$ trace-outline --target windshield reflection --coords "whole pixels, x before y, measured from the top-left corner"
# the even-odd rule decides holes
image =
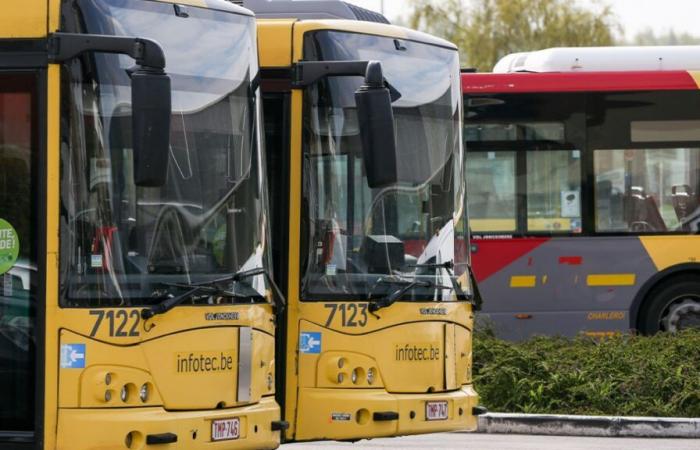
[[[251,80],[258,74],[254,18],[187,7],[188,17],[177,17],[171,4],[125,0],[82,0],[76,18],[67,17],[67,24],[87,23],[81,32],[145,37],[158,41],[166,52],[166,71],[172,79],[173,111],[166,185],[154,188],[136,187],[133,182],[133,157],[131,138],[131,97],[129,71],[134,61],[124,56],[100,54],[66,63],[62,77],[70,96],[62,103],[69,119],[62,129],[62,162],[61,285],[63,301],[70,306],[146,305],[173,294],[166,287],[175,283],[198,283],[240,271],[268,266],[269,248],[267,237],[267,201],[257,125],[260,93],[252,91]],[[267,292],[263,275],[247,280],[246,294],[263,300]],[[205,296],[191,299],[192,303],[234,301]]]
[[[353,300],[386,296],[408,282],[420,279],[428,281],[411,288],[400,300],[454,300],[462,290],[451,289],[467,270],[465,183],[463,171],[464,159],[461,135],[461,103],[458,54],[454,50],[424,44],[368,35],[323,31],[306,37],[305,60],[381,60],[386,80],[402,94],[393,105],[399,152],[399,179],[416,181],[380,189],[370,189],[366,178],[354,94],[363,81],[362,77],[329,77],[305,90],[304,155],[304,197],[308,205],[308,215],[303,219],[302,266],[305,274],[302,283],[302,295],[305,300],[326,299]],[[454,269],[436,266],[454,263]]]

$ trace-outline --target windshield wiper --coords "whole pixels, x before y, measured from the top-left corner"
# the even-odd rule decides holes
[[[415,264],[409,265],[409,267],[422,268],[439,268],[447,270],[450,272],[452,272],[454,268],[454,260],[449,260],[443,263],[431,263]]]
[[[454,289],[451,287],[437,284],[431,281],[425,280],[418,280],[410,281],[397,279],[391,280],[383,280],[383,279],[378,282],[384,283],[401,284],[405,284],[405,285],[392,293],[375,301],[370,301],[368,305],[368,310],[371,314],[382,308],[390,306],[397,301],[410,290],[416,287],[424,287],[428,288],[433,287],[440,290],[447,289]]]
[[[143,309],[141,312],[142,319],[147,320],[158,314],[163,314],[185,301],[200,293],[232,297],[244,298],[253,297],[212,286],[223,282],[239,282],[247,278],[260,275],[264,275],[275,291],[277,296],[276,305],[280,308],[284,308],[286,302],[279,288],[272,278],[267,270],[263,268],[257,268],[255,269],[238,272],[230,276],[203,282],[190,284],[184,283],[172,283],[167,285],[182,288],[189,288],[189,290],[180,295],[166,298],[159,303],[149,308]]]

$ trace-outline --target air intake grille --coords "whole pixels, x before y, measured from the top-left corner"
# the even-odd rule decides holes
[[[349,9],[353,12],[357,19],[357,20],[362,21],[382,23],[388,24],[390,23],[385,16],[381,14],[349,3],[345,3]]]

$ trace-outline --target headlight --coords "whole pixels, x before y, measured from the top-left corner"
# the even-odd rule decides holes
[[[122,401],[123,402],[127,402],[128,396],[128,389],[126,385],[124,386],[123,386],[120,393],[120,397]]]
[[[369,368],[367,372],[367,382],[370,386],[371,385],[373,384],[375,379],[374,368]]]
[[[106,402],[110,402],[112,397],[112,392],[111,390],[107,390],[106,392],[105,390],[104,401]]]
[[[273,383],[273,377],[271,373],[268,373],[267,378],[267,389],[270,390],[272,389]]]
[[[141,387],[139,391],[139,396],[141,401],[145,403],[148,400],[149,392],[148,386],[145,382]]]
[[[337,377],[337,382],[339,383],[343,383],[344,379],[344,375],[343,373],[339,373]]]

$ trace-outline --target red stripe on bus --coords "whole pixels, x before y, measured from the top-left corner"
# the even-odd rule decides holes
[[[681,90],[697,90],[698,86],[690,74],[686,71],[632,71],[630,72],[589,72],[567,73],[466,73],[461,75],[462,87],[464,94],[501,94],[534,92],[619,91]]]
[[[475,276],[478,282],[482,281],[547,242],[551,238],[531,238],[517,239],[474,239],[471,241],[472,249],[471,259]]]
[[[580,256],[563,256],[559,257],[559,264],[562,265],[568,264],[569,265],[581,265],[583,260],[584,259]]]

